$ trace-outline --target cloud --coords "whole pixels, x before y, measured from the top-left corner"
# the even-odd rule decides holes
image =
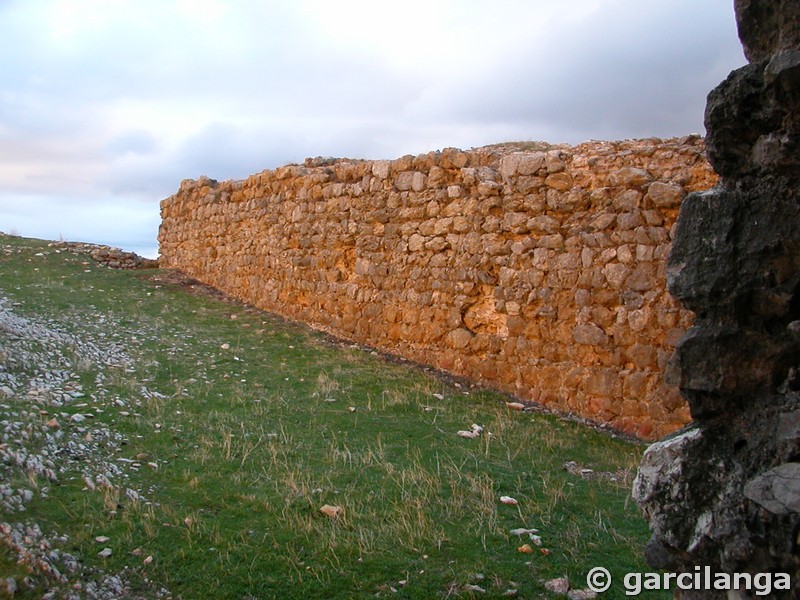
[[[508,45],[495,49],[495,55],[469,77],[461,77],[428,89],[412,110],[416,116],[438,122],[457,122],[512,123],[542,139],[576,142],[588,139],[680,134],[702,130],[702,117],[705,94],[736,65],[742,63],[741,51],[731,29],[733,23],[723,23],[707,4],[686,1],[665,3],[618,1],[560,18],[538,36],[520,40],[516,35]]]
[[[270,2],[207,0],[7,0],[0,5],[0,223],[18,213],[16,202],[65,207],[87,198],[98,205],[152,213],[140,219],[125,218],[140,225],[157,222],[157,201],[174,192],[182,179],[207,175],[218,179],[235,178],[316,155],[388,158],[450,146],[467,147],[518,139],[577,142],[587,139],[680,135],[701,130],[705,94],[733,68],[744,62],[736,35],[730,0],[576,0],[564,4],[545,0],[497,0],[490,4],[477,0],[408,0],[401,5],[363,0],[275,0]],[[122,212],[99,210],[109,220]],[[62,209],[40,212],[43,220]]]

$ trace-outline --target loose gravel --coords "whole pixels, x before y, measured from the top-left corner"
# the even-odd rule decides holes
[[[86,567],[80,557],[64,551],[70,539],[57,531],[47,530],[26,518],[27,506],[34,501],[47,501],[52,486],[68,480],[81,480],[86,493],[118,493],[134,501],[150,503],[151,490],[133,489],[128,473],[142,466],[133,461],[122,461],[116,456],[126,441],[123,435],[96,421],[96,417],[111,408],[135,411],[147,397],[157,395],[143,387],[136,398],[119,398],[104,388],[108,370],[132,371],[133,361],[121,344],[101,337],[90,339],[92,328],[86,327],[79,333],[70,333],[57,321],[37,322],[14,313],[14,305],[6,298],[0,296],[0,516],[0,541],[30,574],[18,581],[14,578],[0,579],[0,592],[12,597],[21,590],[30,589],[48,599],[169,598],[169,592],[156,586],[144,592],[132,593],[130,581],[136,578],[138,590],[142,589],[141,577],[126,570],[119,573],[105,573]],[[95,383],[86,391],[81,383],[92,371]]]

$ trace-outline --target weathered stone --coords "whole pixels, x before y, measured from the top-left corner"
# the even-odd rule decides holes
[[[406,172],[399,173],[395,179],[395,187],[400,191],[408,191],[414,189],[414,191],[421,191],[424,187],[424,179],[424,174],[417,171],[404,171]],[[422,186],[420,189],[415,189],[415,184],[417,187]]]
[[[748,481],[744,489],[744,496],[753,501],[773,514],[778,515],[800,514],[800,463],[793,462],[780,465],[765,472]]]
[[[450,332],[448,335],[449,341],[453,348],[462,349],[468,346],[474,336],[468,329],[460,328]]]
[[[647,197],[655,206],[662,208],[674,208],[679,206],[685,194],[683,189],[680,185],[669,184],[661,182],[652,182],[648,188]]]
[[[643,195],[640,191],[633,189],[627,189],[619,194],[613,199],[612,204],[618,211],[631,211],[639,208]]]
[[[678,342],[666,376],[688,401],[695,423],[687,433],[655,445],[645,453],[634,487],[634,496],[650,521],[652,537],[644,556],[653,567],[688,573],[697,565],[707,565],[715,572],[788,573],[794,582],[800,578],[798,555],[800,520],[800,376],[800,222],[800,24],[800,5],[786,0],[736,0],[740,36],[748,57],[755,62],[735,71],[709,95],[706,114],[708,158],[721,177],[721,185],[711,191],[691,194],[682,202],[666,272],[669,290],[697,316],[694,325]],[[678,592],[676,598],[732,598],[721,591]],[[785,599],[797,597],[795,590],[771,590],[770,597]],[[651,183],[648,194],[654,205],[663,191]],[[669,330],[666,337],[669,344],[676,343],[677,331]],[[659,322],[668,327],[668,313],[660,313]]]
[[[386,160],[379,161],[374,161],[372,165],[372,174],[379,179],[383,180],[388,178],[390,170],[390,161]]]
[[[638,187],[643,186],[652,179],[651,175],[644,169],[633,167],[624,167],[610,174],[609,178],[609,182],[611,186],[634,187]]]
[[[796,17],[797,7],[793,0],[735,0],[735,13],[739,36],[744,48],[745,56],[752,62],[757,62],[769,59],[773,55],[783,50],[800,48],[800,22]]]
[[[626,288],[634,291],[641,292],[652,290],[658,285],[656,280],[655,269],[651,263],[641,263],[632,271],[625,281]]]
[[[452,199],[461,197],[463,194],[463,187],[456,185],[452,185],[447,187],[447,191],[448,197]]]
[[[607,343],[608,337],[602,329],[596,325],[591,323],[579,325],[573,328],[572,335],[573,339],[576,343],[584,345],[597,346]]]
[[[424,237],[418,234],[414,234],[409,238],[408,245],[408,250],[412,252],[417,252],[423,249],[426,241]]]
[[[562,172],[558,172],[548,175],[545,180],[545,184],[547,187],[561,191],[565,191],[571,189],[573,185],[573,179],[568,173]]]
[[[414,172],[411,184],[411,189],[416,192],[420,192],[426,189],[427,185],[427,176],[420,172]]]
[[[562,146],[546,152],[455,151],[375,162],[312,158],[307,164],[262,172],[244,181],[185,185],[162,205],[161,250],[166,268],[178,268],[255,306],[301,320],[344,337],[467,376],[481,377],[506,391],[613,425],[635,435],[654,436],[673,431],[688,421],[687,403],[667,409],[666,402],[675,400],[653,370],[663,368],[677,336],[690,324],[688,319],[667,322],[652,316],[678,307],[664,295],[663,271],[676,212],[642,202],[646,186],[611,185],[611,175],[626,167],[645,170],[654,181],[694,189],[714,183],[699,137],[679,140],[635,140]],[[611,371],[619,382],[617,395],[637,390],[626,405],[606,395]],[[761,299],[762,311],[775,313],[781,303],[775,296]]]
[[[544,153],[540,152],[535,152],[533,153],[527,153],[520,155],[517,166],[517,173],[523,176],[536,175],[543,166],[545,159]]]
[[[566,164],[562,152],[558,150],[552,150],[545,153],[545,165],[548,173],[553,174],[561,172],[566,169]]]

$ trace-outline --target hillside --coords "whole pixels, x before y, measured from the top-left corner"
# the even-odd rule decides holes
[[[173,273],[156,270],[113,270],[45,241],[4,236],[0,238],[0,422],[0,585],[13,598],[312,598],[551,597],[544,583],[567,574],[575,588],[584,588],[586,571],[601,564],[617,575],[646,568],[640,557],[649,533],[629,498],[630,483],[643,447],[555,416],[510,408],[503,396],[387,358],[361,346],[341,342],[241,304],[175,282]],[[603,597],[624,597],[623,589],[613,589]]]

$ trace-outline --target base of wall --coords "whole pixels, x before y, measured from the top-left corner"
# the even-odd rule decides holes
[[[160,237],[161,265],[178,269],[242,301],[348,339],[482,383],[555,410],[596,421],[641,438],[652,439],[678,429],[689,421],[688,409],[677,391],[665,385],[663,377],[672,349],[694,318],[666,293],[664,269],[678,208],[686,193],[714,186],[716,178],[705,159],[702,140],[692,136],[673,140],[639,140],[524,149],[494,148],[464,152],[454,149],[391,161],[312,160],[255,175],[243,181],[186,180],[175,195],[163,201]]]

